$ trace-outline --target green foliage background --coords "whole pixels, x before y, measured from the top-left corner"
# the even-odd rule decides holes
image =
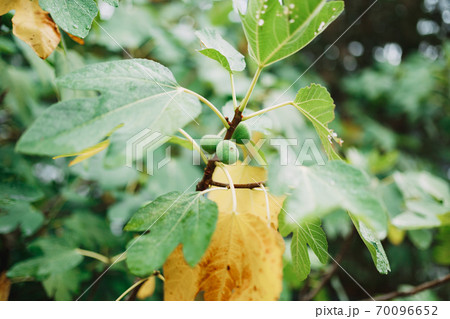
[[[181,85],[202,94],[216,105],[225,105],[231,100],[228,75],[220,65],[195,52],[201,48],[194,31],[207,27],[214,27],[243,54],[247,55],[247,46],[238,15],[233,10],[231,1],[186,0],[182,1],[122,1],[116,10],[101,2],[99,15],[92,7],[94,23],[82,47],[65,35],[62,45],[45,61],[38,58],[29,47],[11,35],[11,13],[0,18],[0,239],[0,266],[12,279],[10,300],[75,300],[109,267],[97,260],[80,255],[76,249],[94,251],[113,258],[124,251],[133,234],[121,230],[138,209],[163,194],[173,191],[183,192],[202,172],[201,167],[191,165],[190,151],[172,144],[172,161],[152,176],[105,161],[105,152],[72,167],[68,167],[69,160],[19,154],[15,151],[16,143],[25,130],[53,103],[71,98],[95,98],[96,94],[57,87],[55,79],[90,64],[134,57],[154,60],[168,67]],[[372,295],[402,289],[448,274],[450,243],[450,230],[447,219],[437,225],[423,217],[414,223],[411,215],[403,216],[405,209],[439,214],[448,219],[450,203],[448,184],[450,173],[450,43],[445,41],[450,27],[449,10],[441,1],[401,1],[381,0],[330,48],[329,47],[372,2],[368,1],[347,1],[345,12],[325,32],[299,53],[268,68],[262,75],[249,108],[268,106],[293,83],[284,96],[294,98],[297,91],[313,82],[328,88],[335,102],[337,119],[330,125],[345,141],[342,150],[349,162],[366,173],[372,183],[379,183],[377,189],[394,221],[409,222],[404,241],[394,244],[393,233],[382,241],[392,271],[387,276],[378,273],[363,242],[354,237],[342,264]],[[309,257],[311,272],[307,280],[308,271],[299,275],[294,266],[298,261],[286,251],[282,300],[297,300],[318,283],[329,265],[308,233],[294,230],[292,241],[303,261]],[[124,263],[117,263],[83,296],[81,300],[114,300],[134,282],[135,278]],[[284,110],[271,116],[272,129],[278,136],[318,138],[313,129],[293,110]],[[335,255],[353,227],[350,218],[340,209],[322,219],[330,254]],[[343,272],[339,272],[317,295],[316,300],[359,300],[367,297]],[[204,111],[197,120],[201,126],[190,123],[186,129],[196,138],[219,131],[221,127],[213,113]],[[237,95],[242,98],[257,67],[247,58],[247,70],[235,75]],[[448,285],[409,298],[421,300],[449,300],[450,289]],[[157,280],[156,293],[149,299],[162,300],[162,283]],[[71,25],[59,25],[63,29],[78,35]],[[313,220],[309,226],[321,230],[319,222]],[[53,1],[41,1],[41,6],[51,6]],[[303,238],[304,245],[299,245],[296,238]]]

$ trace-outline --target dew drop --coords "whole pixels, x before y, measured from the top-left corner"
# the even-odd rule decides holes
[[[268,7],[268,5],[263,5],[263,9],[266,10]]]
[[[333,11],[336,11],[336,8],[333,8]]]
[[[290,24],[291,22],[291,24],[295,22],[295,20],[294,19],[290,19],[289,22]]]
[[[319,30],[319,32],[323,30],[325,26],[325,22],[322,21],[320,25],[319,26],[318,32]]]
[[[263,19],[259,19],[261,20],[258,20],[258,25],[261,26],[264,24],[264,20]]]
[[[289,8],[294,9],[295,8],[295,4],[291,3],[290,5],[289,3]]]
[[[73,28],[78,29],[78,25],[74,24],[73,23]]]

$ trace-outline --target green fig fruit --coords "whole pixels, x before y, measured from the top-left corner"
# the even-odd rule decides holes
[[[241,122],[236,128],[232,136],[232,139],[236,141],[236,143],[240,144],[244,144],[249,141],[251,140],[251,130],[246,122]]]
[[[216,152],[217,156],[221,162],[225,163],[226,164],[234,164],[239,158],[239,151],[236,144],[228,140],[223,140],[217,145]]]
[[[222,139],[220,136],[214,135],[206,135],[202,137],[200,141],[200,145],[202,148],[202,149],[211,154],[215,153],[216,152],[216,148],[220,141],[222,141]]]

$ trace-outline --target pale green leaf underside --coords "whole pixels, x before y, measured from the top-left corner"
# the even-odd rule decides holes
[[[237,71],[241,71],[245,69],[245,63],[244,56],[240,53],[232,46],[228,42],[223,39],[217,31],[210,29],[205,29],[196,32],[197,37],[199,38],[204,48],[198,52],[218,62],[227,70],[231,73]]]
[[[122,140],[127,140],[142,130],[147,128],[165,135],[172,135],[179,129],[197,117],[200,112],[200,104],[196,98],[182,91],[168,69],[158,63],[147,60],[136,59],[102,63],[88,66],[63,77],[57,81],[60,86],[81,90],[92,90],[99,91],[101,95],[95,98],[74,99],[60,102],[52,106],[44,112],[22,136],[17,145],[17,150],[24,153],[44,155],[57,155],[78,152],[99,142],[113,130],[120,127],[113,135],[118,134],[122,135]]]
[[[249,0],[246,12],[241,14],[241,18],[245,34],[248,41],[251,55],[260,66],[266,66],[293,54],[300,50],[310,42],[328,26],[333,21],[337,18],[344,8],[344,1],[308,0],[285,0],[282,6],[279,0]]]
[[[308,167],[291,164],[285,166],[273,165],[269,171],[269,182],[272,192],[284,192],[290,194],[284,204],[287,215],[286,224],[294,224],[291,218],[300,223],[309,218],[323,216],[340,208],[350,211],[354,216],[374,229],[381,239],[386,235],[387,223],[387,216],[377,197],[369,186],[369,178],[361,171],[341,161],[329,161],[326,165]]]
[[[91,27],[92,23],[98,12],[98,8],[94,0],[39,0],[39,3],[42,9],[50,13],[54,21],[65,31],[73,35],[83,38],[87,36]]]
[[[294,106],[309,120],[310,120],[319,136],[326,153],[330,159],[341,159],[332,145],[335,140],[338,144],[342,144],[342,140],[338,138],[336,133],[327,127],[329,123],[334,120],[334,109],[335,107],[334,102],[326,88],[316,84],[312,84],[310,87],[306,87],[299,90],[293,103]]]
[[[208,246],[216,225],[218,214],[218,209],[215,203],[197,192],[182,194],[178,192],[172,192],[159,197],[136,213],[125,227],[125,230],[143,232],[150,229],[150,233],[131,241],[128,245],[127,258],[127,265],[132,273],[139,276],[146,276],[162,266],[169,255],[179,244],[183,244],[183,252],[186,260],[192,267],[199,261]]]
[[[383,274],[387,274],[391,270],[387,256],[381,243],[377,236],[364,222],[360,220],[353,214],[349,213],[353,223],[355,226],[361,238],[368,249],[371,255],[373,261],[378,271]]]
[[[426,172],[413,172],[403,173],[397,172],[393,175],[395,183],[401,192],[405,203],[402,207],[403,211],[392,219],[392,224],[401,229],[410,230],[429,228],[433,228],[448,224],[448,220],[446,216],[450,215],[450,192],[448,184],[443,180],[433,176]]]

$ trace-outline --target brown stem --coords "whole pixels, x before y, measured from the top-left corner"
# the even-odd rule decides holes
[[[265,186],[265,182],[259,182],[255,183],[239,184],[233,184],[234,188],[238,188],[243,189],[243,188],[250,189],[261,187],[261,185]],[[211,186],[223,187],[230,188],[230,184],[218,182],[211,180],[212,181],[208,184]]]
[[[349,235],[345,239],[338,254],[334,259],[334,263],[330,269],[326,272],[322,278],[321,282],[312,290],[306,295],[301,300],[307,301],[312,300],[328,282],[333,276],[339,268],[339,265],[343,258],[346,253],[351,246],[352,240],[355,234],[354,228]]]
[[[217,156],[215,156],[209,160],[205,168],[203,176],[201,181],[197,184],[196,189],[197,191],[201,191],[205,190],[211,186],[213,173],[216,167],[216,163],[218,160]],[[236,108],[234,116],[231,122],[229,122],[230,127],[227,130],[224,140],[230,140],[236,128],[242,119],[242,112],[239,111],[239,108]]]
[[[450,273],[442,278],[426,282],[419,285],[408,291],[395,291],[375,297],[374,300],[377,301],[385,301],[400,297],[410,296],[416,294],[420,292],[443,284],[447,282],[450,282]],[[367,299],[368,302],[372,299]]]

